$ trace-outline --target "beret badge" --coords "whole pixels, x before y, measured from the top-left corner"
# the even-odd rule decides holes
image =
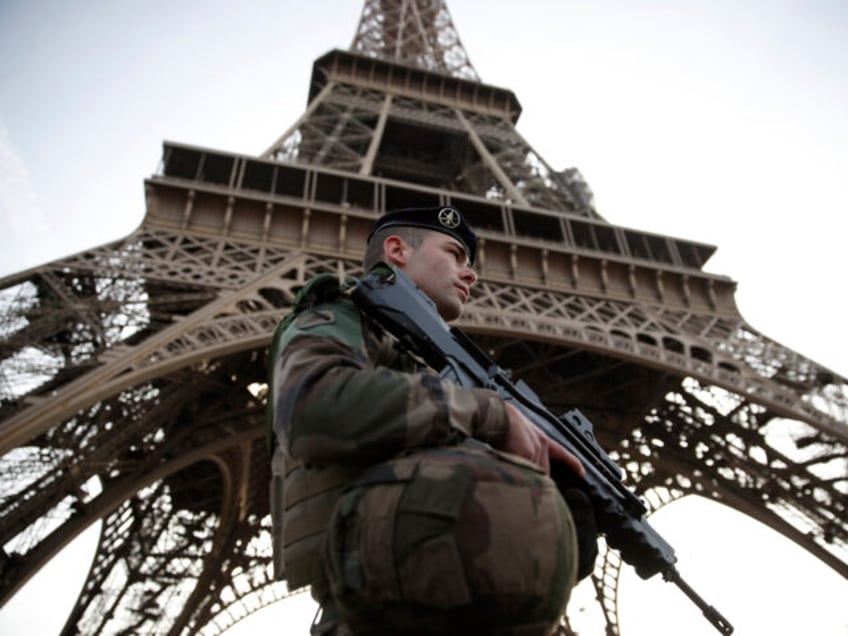
[[[460,226],[461,220],[458,211],[453,208],[445,207],[438,212],[438,220],[441,225],[449,229],[454,229]]]

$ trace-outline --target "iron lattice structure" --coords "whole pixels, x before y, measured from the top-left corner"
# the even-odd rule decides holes
[[[769,525],[848,578],[848,403],[847,380],[762,335],[742,320],[734,301],[734,281],[701,270],[713,246],[607,224],[595,209],[589,189],[576,170],[554,171],[515,130],[521,107],[512,92],[479,82],[442,0],[367,0],[351,49],[331,51],[315,62],[306,111],[262,156],[246,156],[166,142],[160,170],[146,181],[147,212],[139,229],[123,239],[0,280],[2,352],[0,445],[2,482],[0,592],[4,602],[50,558],[85,528],[102,520],[102,532],[88,578],[63,631],[70,634],[215,634],[286,593],[271,580],[267,481],[269,474],[264,424],[266,346],[296,287],[317,274],[358,275],[362,246],[373,221],[386,210],[408,205],[453,204],[463,210],[480,233],[479,281],[461,325],[515,375],[528,381],[555,412],[577,404],[593,419],[599,439],[625,469],[627,481],[655,508],[690,493],[726,504]],[[593,577],[607,634],[618,634],[616,553],[602,555]]]

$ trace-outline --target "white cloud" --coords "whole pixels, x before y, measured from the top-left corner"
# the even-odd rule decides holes
[[[38,260],[38,254],[43,252],[44,243],[48,241],[52,242],[45,216],[38,204],[37,197],[24,161],[10,138],[6,125],[0,116],[0,218],[3,224],[3,232],[11,234],[4,237],[5,249],[0,252],[0,273],[20,270],[30,266]]]

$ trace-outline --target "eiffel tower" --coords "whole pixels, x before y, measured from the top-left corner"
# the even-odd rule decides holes
[[[316,274],[357,275],[365,238],[373,221],[386,210],[411,205],[452,204],[462,209],[481,236],[477,287],[460,325],[512,372],[531,384],[555,413],[576,404],[594,421],[598,438],[625,470],[627,482],[655,510],[690,493],[712,499],[761,521],[848,578],[848,514],[845,495],[848,434],[848,381],[748,326],[734,303],[734,281],[702,270],[714,247],[697,242],[619,227],[603,220],[579,171],[554,171],[515,130],[521,107],[513,92],[480,82],[442,0],[367,0],[350,49],[331,51],[315,61],[306,112],[259,157],[165,142],[160,170],[146,181],[146,214],[141,226],[128,237],[0,279],[2,345],[0,385],[0,533],[0,597],[4,603],[44,564],[89,525],[103,523],[89,576],[62,633],[216,634],[287,593],[271,579],[265,429],[265,355],[271,334],[298,286]],[[617,582],[623,566],[614,551],[604,551],[592,576],[607,634],[619,634]],[[561,632],[572,633],[566,617]]]

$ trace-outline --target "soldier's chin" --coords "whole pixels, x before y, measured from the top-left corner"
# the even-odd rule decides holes
[[[463,314],[463,304],[459,301],[448,303],[442,303],[438,308],[440,314],[445,321],[452,321],[457,319]]]

